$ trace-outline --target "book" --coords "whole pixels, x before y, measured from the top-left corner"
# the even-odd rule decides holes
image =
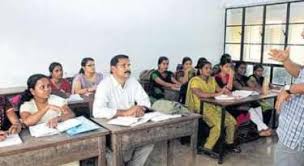
[[[29,129],[31,136],[38,137],[48,136],[58,134],[61,132],[63,132],[71,128],[76,126],[81,125],[81,121],[80,121],[76,118],[72,118],[74,119],[69,119],[65,121],[58,123],[56,128],[52,128],[48,127],[47,123],[44,123],[38,124],[34,126],[30,126]]]
[[[109,121],[108,120],[108,124],[122,126],[129,126],[131,127],[139,125],[147,122],[150,121],[156,122],[165,120],[173,118],[181,117],[183,115],[179,114],[171,115],[170,114],[166,114],[159,112],[148,112],[150,113],[145,113],[143,117],[118,117],[113,119]]]
[[[85,116],[82,116],[75,118],[81,122],[81,125],[76,126],[71,128],[66,131],[67,134],[71,136],[82,133],[94,130],[101,128],[101,127],[90,120],[84,117]]]
[[[19,135],[17,134],[10,134],[12,135],[8,135],[6,139],[0,142],[0,148],[3,147],[15,145],[23,143],[22,142],[22,141]]]

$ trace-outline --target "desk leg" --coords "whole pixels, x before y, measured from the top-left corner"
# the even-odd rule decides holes
[[[106,143],[105,136],[101,137],[99,137],[98,142],[99,156],[98,154],[97,164],[94,164],[100,166],[105,166],[106,164],[106,145],[105,147]]]
[[[273,113],[272,111],[272,129],[275,129],[276,127],[276,108],[275,110],[276,97],[274,100],[274,109],[272,109]]]
[[[175,165],[174,160],[174,140],[168,140],[167,143],[167,166],[173,166]]]
[[[121,147],[121,137],[115,134],[112,134],[111,138],[112,154],[112,166],[120,166],[124,165],[123,157],[123,153]]]
[[[193,132],[191,136],[191,146],[190,144],[192,151],[192,164],[190,165],[196,165],[196,160],[197,150],[197,146],[198,130],[198,119],[194,121],[193,124]]]
[[[226,109],[224,108],[222,108],[221,115],[221,129],[220,140],[220,144],[219,155],[218,164],[222,164],[223,163],[224,151],[224,142],[225,144],[224,129],[225,115]]]

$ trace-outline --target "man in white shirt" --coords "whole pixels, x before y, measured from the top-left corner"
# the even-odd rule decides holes
[[[136,79],[130,77],[131,72],[130,69],[130,62],[128,56],[124,55],[117,55],[111,59],[111,75],[101,81],[97,88],[95,95],[95,98],[93,106],[93,116],[96,118],[105,118],[109,119],[120,116],[132,116],[139,117],[144,115],[145,106],[149,108],[151,106],[149,98],[140,84]],[[146,160],[153,149],[154,145],[145,145],[147,146],[138,147],[134,149],[131,149],[127,152],[123,154],[123,159],[127,166],[144,166]],[[112,165],[109,161],[108,164]],[[111,157],[108,154],[107,157]]]

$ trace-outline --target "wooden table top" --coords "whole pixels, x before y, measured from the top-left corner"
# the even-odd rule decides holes
[[[102,118],[93,118],[91,119],[107,129],[112,133],[121,133],[128,132],[132,131],[145,129],[155,127],[168,125],[181,122],[198,119],[201,118],[201,115],[193,113],[192,113],[187,116],[180,117],[178,118],[174,118],[162,121],[156,122],[149,122],[132,127],[127,127],[115,125],[111,125],[107,123],[109,120]]]
[[[278,93],[270,92],[272,93],[270,93],[266,95],[253,95],[245,98],[229,100],[217,100],[214,98],[201,98],[201,101],[204,102],[211,103],[215,105],[217,105],[223,107],[239,105],[241,104],[248,103],[255,101],[266,99],[275,98],[278,96]]]
[[[39,149],[51,147],[58,145],[69,143],[86,139],[102,136],[109,134],[109,131],[104,128],[101,128],[96,130],[84,133],[71,136],[65,133],[62,133],[57,135],[42,137],[37,138],[31,136],[28,129],[23,130],[20,134],[21,140],[22,138],[23,143],[21,144],[0,148],[0,156],[14,154],[14,153],[18,153],[27,152],[27,151]]]

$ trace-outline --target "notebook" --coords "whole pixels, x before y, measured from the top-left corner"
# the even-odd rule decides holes
[[[178,114],[172,115],[166,114],[159,112],[148,112],[150,113],[145,113],[143,117],[118,117],[113,119],[109,121],[108,120],[108,124],[122,126],[131,126],[131,127],[139,125],[147,122],[150,121],[156,122],[165,120],[173,118],[181,117],[183,115]]]
[[[81,122],[81,125],[79,125],[75,127],[73,127],[67,130],[66,133],[71,136],[81,133],[82,133],[94,130],[101,128],[101,127],[96,124],[90,120],[84,117],[85,116],[82,116],[75,118]]]
[[[0,142],[0,148],[3,147],[15,145],[23,143],[22,142],[22,141],[19,135],[17,134],[11,134],[10,136],[9,134],[5,140]]]
[[[81,121],[80,121],[76,118],[72,118],[74,119],[69,119],[63,122],[58,123],[57,127],[55,128],[51,128],[47,126],[47,123],[44,123],[38,124],[34,126],[30,126],[29,129],[31,136],[38,137],[48,136],[58,134],[61,132],[63,132],[71,128],[76,126],[81,125]]]

